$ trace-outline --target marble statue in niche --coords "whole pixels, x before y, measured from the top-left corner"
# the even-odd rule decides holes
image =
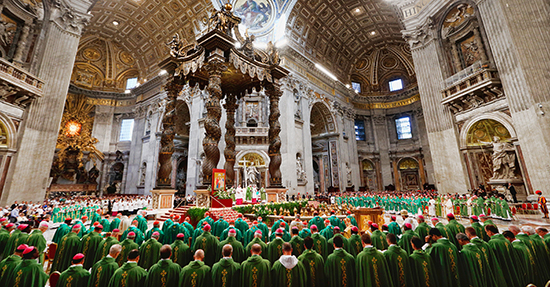
[[[492,143],[486,142],[481,143],[487,144],[491,144],[493,148],[492,160],[493,162],[493,176],[490,180],[501,179],[508,179],[517,178],[516,173],[516,157],[514,148],[512,144],[505,142],[501,141],[499,137],[495,136],[494,135]]]
[[[258,183],[259,178],[260,174],[255,165],[254,162],[252,162],[249,167],[246,168],[247,180],[247,186],[259,186]]]
[[[139,185],[141,186],[145,185],[146,175],[147,164],[148,163],[144,162],[141,167],[140,172],[140,178]]]
[[[296,169],[298,182],[307,182],[307,176],[304,168],[303,165],[302,159],[300,154],[298,153],[296,157]]]

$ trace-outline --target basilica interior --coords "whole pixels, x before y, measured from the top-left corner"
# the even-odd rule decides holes
[[[550,111],[550,34],[542,27],[549,27],[550,6],[546,0],[329,0],[230,0],[187,0],[3,0],[0,5],[0,206],[17,201],[39,201],[52,192],[86,192],[147,195],[160,186],[191,195],[211,180],[211,168],[226,169],[230,186],[285,187],[290,195],[308,195],[342,191],[435,189],[442,193],[464,193],[482,186],[500,190],[507,184],[515,186],[519,198],[525,198],[550,185],[550,121],[545,111]],[[227,20],[233,27],[220,37],[226,50],[213,49],[210,31],[214,21],[219,10],[232,14]],[[211,60],[219,61],[227,70],[215,72]],[[216,72],[222,84],[219,91],[212,87]],[[251,182],[247,172],[252,165],[258,173]],[[251,84],[237,91],[235,87],[248,80]],[[176,59],[190,60],[176,68]],[[208,70],[208,78],[198,72]],[[183,80],[175,83],[178,72]]]

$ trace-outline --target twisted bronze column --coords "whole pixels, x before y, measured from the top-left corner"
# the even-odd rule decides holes
[[[279,121],[280,114],[279,107],[279,100],[282,94],[278,84],[268,82],[265,86],[265,92],[270,101],[269,130],[268,135],[269,143],[268,154],[270,158],[269,170],[270,176],[269,183],[270,183],[269,187],[276,188],[282,187],[282,181],[280,169],[281,161],[281,156],[280,151],[281,145],[281,141],[279,136],[281,129]]]
[[[172,78],[165,86],[165,90],[167,91],[167,100],[165,108],[165,114],[162,120],[163,130],[161,135],[160,146],[159,159],[158,159],[160,167],[157,176],[157,187],[171,188],[172,163],[171,159],[175,149],[174,145],[175,127],[176,100],[178,93],[182,90],[183,86],[176,79]]]
[[[236,97],[233,95],[227,95],[226,100],[224,107],[226,111],[227,118],[225,128],[226,128],[225,135],[225,140],[226,146],[224,151],[225,161],[224,169],[226,170],[226,183],[227,187],[233,186],[235,177],[234,167],[236,159],[235,158],[235,131],[236,133],[235,124],[235,111],[237,106],[236,103]]]
[[[210,61],[206,67],[209,75],[209,80],[208,87],[209,97],[205,104],[205,108],[207,109],[207,115],[204,124],[206,137],[203,140],[203,148],[205,155],[205,159],[202,164],[203,180],[203,185],[206,186],[211,185],[212,181],[212,169],[216,168],[220,158],[220,152],[218,146],[219,141],[221,137],[221,129],[219,123],[221,116],[221,108],[220,101],[222,97],[221,80],[222,72],[226,70],[227,66],[221,61],[216,59]]]

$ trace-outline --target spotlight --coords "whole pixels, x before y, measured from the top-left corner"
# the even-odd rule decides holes
[[[118,26],[119,24],[119,22],[115,20],[116,21],[114,21],[111,23],[115,26]]]

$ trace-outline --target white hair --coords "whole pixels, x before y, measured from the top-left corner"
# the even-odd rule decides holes
[[[522,232],[528,234],[528,235],[532,235],[535,234],[535,229],[531,226],[522,226]]]

